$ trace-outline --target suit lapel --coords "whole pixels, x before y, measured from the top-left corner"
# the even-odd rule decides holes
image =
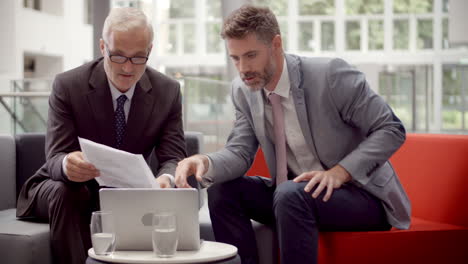
[[[150,93],[152,86],[145,72],[137,84],[135,88],[135,92],[132,99],[131,105],[127,122],[127,127],[123,142],[122,149],[130,151],[135,147],[135,142],[139,142],[144,131],[145,125],[148,124],[148,120],[151,115],[153,111],[153,107],[155,103],[155,99]],[[161,104],[165,102],[160,102]]]
[[[87,95],[87,99],[91,109],[93,118],[95,119],[95,124],[99,137],[101,143],[110,146],[115,146],[116,142],[114,124],[114,113],[112,101],[112,97],[103,65],[103,61],[101,61],[95,68],[91,74],[89,83],[92,88],[90,92]]]
[[[290,81],[290,89],[291,89],[295,104],[297,116],[299,121],[300,126],[306,142],[315,157],[316,157],[320,160],[319,156],[317,154],[316,148],[314,142],[311,128],[309,124],[312,119],[313,118],[308,116],[308,113],[305,100],[304,91],[301,86],[302,86],[302,73],[300,69],[300,63],[298,58],[290,55],[285,55],[287,64]]]

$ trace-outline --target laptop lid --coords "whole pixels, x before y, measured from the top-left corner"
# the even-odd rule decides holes
[[[105,188],[100,190],[100,206],[102,211],[112,211],[115,220],[116,250],[152,250],[152,215],[156,212],[174,212],[176,216],[178,235],[178,243],[177,250],[198,250],[200,246],[200,234],[198,214],[199,206],[198,192],[195,188],[185,189],[175,189],[171,188],[167,189],[129,188]]]

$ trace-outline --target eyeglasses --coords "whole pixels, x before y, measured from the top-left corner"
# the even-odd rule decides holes
[[[130,60],[132,64],[139,65],[145,64],[147,62],[148,58],[147,56],[145,57],[141,56],[129,57],[118,55],[113,55],[111,54],[107,45],[108,44],[105,44],[108,55],[110,60],[115,63],[122,64],[126,63],[128,59],[129,60]]]

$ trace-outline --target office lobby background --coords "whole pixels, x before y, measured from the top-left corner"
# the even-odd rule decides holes
[[[223,146],[234,121],[234,110],[229,98],[230,80],[237,74],[226,54],[224,43],[219,35],[223,17],[244,3],[253,3],[270,7],[278,18],[286,52],[311,57],[341,57],[365,73],[372,88],[386,100],[402,120],[409,132],[468,134],[468,36],[466,27],[468,23],[468,1],[462,0],[217,0],[1,0],[0,5],[0,31],[3,37],[0,46],[0,133],[13,134],[28,132],[44,132],[47,118],[47,99],[55,75],[78,66],[100,56],[98,44],[103,22],[110,8],[126,6],[141,8],[152,21],[155,31],[154,49],[147,64],[180,81],[182,87],[184,111],[184,130],[203,132],[204,152],[214,151]]]

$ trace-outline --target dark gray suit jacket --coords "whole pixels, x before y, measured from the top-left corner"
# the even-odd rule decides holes
[[[78,136],[109,146],[116,146],[116,141],[114,125],[114,113],[112,97],[103,65],[103,59],[101,58],[76,68],[57,75],[54,82],[52,92],[49,98],[49,107],[46,140],[46,163],[22,186],[17,205],[17,216],[27,216],[31,205],[42,182],[50,178],[57,181],[69,182],[62,170],[62,162],[65,155],[71,152],[79,150]],[[186,157],[184,136],[182,122],[182,111],[180,87],[177,82],[148,67],[136,85],[127,121],[126,132],[121,149],[136,154],[142,154],[146,159],[152,153],[153,147],[160,166],[157,176],[166,173],[174,175],[177,162]]]
[[[302,132],[311,151],[320,161],[324,169],[329,169],[338,164],[344,167],[352,176],[352,183],[367,190],[381,200],[386,211],[389,223],[393,226],[404,229],[409,227],[411,206],[408,198],[396,174],[388,160],[405,140],[405,130],[402,124],[382,98],[371,90],[363,74],[340,59],[320,58],[308,58],[291,55],[285,55],[293,98]],[[274,144],[265,134],[264,102],[260,91],[253,92],[238,78],[232,82],[232,97],[236,112],[236,121],[225,148],[218,152],[209,155],[213,165],[214,179],[204,178],[204,186],[214,182],[226,181],[244,175],[251,165],[259,145],[263,150],[268,167],[273,180],[265,180],[268,185],[275,184],[276,168]]]

